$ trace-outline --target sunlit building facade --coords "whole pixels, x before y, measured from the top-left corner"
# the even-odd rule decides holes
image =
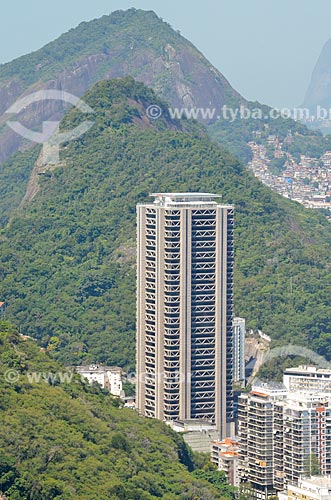
[[[154,195],[154,202],[138,205],[137,214],[137,407],[144,415],[167,421],[198,419],[214,423],[221,437],[226,437],[228,425],[233,421],[233,395],[232,391],[233,371],[233,235],[234,207],[218,204],[217,195],[194,193],[162,193]]]

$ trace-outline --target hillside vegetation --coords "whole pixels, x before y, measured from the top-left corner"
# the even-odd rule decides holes
[[[167,118],[151,121],[146,118],[145,108],[151,102],[158,102],[153,92],[130,78],[98,83],[85,97],[94,110],[95,125],[88,133],[61,148],[61,164],[39,176],[40,191],[32,201],[11,215],[10,223],[0,233],[0,298],[8,303],[7,314],[24,332],[34,336],[65,362],[98,361],[134,367],[135,346],[135,204],[147,200],[149,193],[167,191],[196,191],[222,193],[224,203],[233,203],[236,207],[235,250],[235,313],[246,318],[249,327],[261,329],[278,341],[305,344],[330,358],[331,319],[329,314],[331,298],[331,275],[330,262],[331,236],[330,225],[323,217],[273,193],[246,171],[237,160],[208,139],[203,130],[188,122],[171,122]],[[31,153],[19,153],[10,163],[12,169],[24,169],[25,162],[31,162]],[[78,111],[72,110],[61,126],[69,130],[82,119]],[[22,193],[27,177],[21,175],[11,189]]]
[[[159,498],[165,500],[201,500],[234,499],[234,488],[227,485],[223,473],[219,473],[206,463],[207,458],[195,455],[188,449],[180,435],[173,432],[164,424],[156,420],[148,420],[131,410],[118,408],[118,402],[96,387],[92,388],[75,375],[65,383],[60,383],[59,374],[65,375],[65,368],[40,351],[34,341],[22,339],[9,323],[0,322],[0,405],[1,415],[0,438],[0,491],[10,500],[151,500]],[[31,376],[35,373],[42,373],[39,383],[32,381]]]

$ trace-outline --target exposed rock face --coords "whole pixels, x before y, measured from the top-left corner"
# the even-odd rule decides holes
[[[324,46],[320,56],[313,71],[310,84],[305,97],[304,103],[303,105],[308,108],[314,113],[318,106],[329,108],[331,107],[331,38]]]
[[[268,352],[270,348],[269,344],[266,340],[262,339],[257,339],[253,337],[251,338],[246,338],[245,343],[245,361],[248,362],[255,359],[254,368],[250,377],[249,381],[252,381],[257,374],[263,363],[264,355]]]
[[[117,12],[89,23],[84,23],[38,51],[0,67],[0,157],[0,163],[27,143],[6,125],[9,115],[3,113],[19,98],[41,89],[53,89],[65,91],[80,97],[98,81],[129,75],[151,87],[166,101],[177,107],[215,108],[219,111],[228,99],[242,101],[241,97],[230,85],[221,73],[214,68],[194,46],[151,12],[131,10],[126,12]],[[43,121],[53,121],[61,119],[67,107],[63,102],[54,100],[39,102],[27,107],[20,114],[10,118],[19,121],[28,128],[40,128]],[[61,57],[57,55],[67,46],[71,56],[66,59],[66,50]],[[29,69],[22,75],[21,67]]]
[[[19,82],[14,81],[16,80],[13,80],[9,81],[0,87],[0,112],[2,115],[14,101],[18,98],[22,91],[22,88]]]

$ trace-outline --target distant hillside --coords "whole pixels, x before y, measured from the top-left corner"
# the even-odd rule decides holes
[[[234,489],[226,484],[224,475],[205,465],[203,470],[205,459],[195,455],[188,449],[180,435],[173,432],[162,422],[141,417],[132,410],[118,408],[119,403],[100,389],[92,388],[77,376],[71,377],[61,365],[39,350],[32,340],[24,341],[11,325],[0,321],[0,391],[1,395],[0,458],[0,498],[4,493],[9,500],[150,500],[160,498],[167,500],[190,500],[194,498],[202,500],[230,500],[235,498]],[[39,383],[32,381],[32,374],[40,375]],[[67,377],[67,383],[60,383],[60,376]]]
[[[318,105],[327,109],[331,108],[331,39],[326,42],[323,48],[313,71],[309,87],[306,93],[303,106],[308,108],[315,114]]]
[[[324,218],[271,192],[243,168],[241,164],[209,139],[201,127],[188,120],[174,122],[167,117],[165,106],[151,90],[129,78],[98,83],[84,98],[94,110],[95,125],[87,134],[61,148],[59,166],[44,171],[38,178],[39,192],[19,209],[8,208],[8,198],[0,197],[0,214],[9,209],[4,223],[11,221],[0,233],[0,298],[8,303],[7,316],[51,350],[65,362],[100,361],[134,367],[135,343],[135,207],[137,202],[146,201],[151,191],[196,191],[222,193],[224,203],[234,203],[236,207],[235,250],[235,314],[247,317],[248,327],[259,328],[280,342],[303,343],[331,358],[330,338],[331,272],[330,260],[331,244],[330,225]],[[4,164],[8,192],[14,192],[17,206],[27,187],[27,164],[31,170],[39,149],[20,153]],[[160,120],[148,120],[145,110],[150,102],[157,102],[164,112]],[[78,110],[71,110],[62,123],[64,130],[76,126],[83,117]],[[0,187],[4,184],[0,170]]]
[[[258,119],[251,117],[242,119],[238,118],[233,121],[221,119],[207,125],[208,134],[236,157],[246,164],[252,159],[252,154],[251,150],[247,144],[252,141],[256,141],[268,148],[268,137],[275,135],[282,143],[289,134],[291,135],[291,143],[283,144],[283,153],[289,152],[300,159],[300,155],[304,155],[318,158],[331,149],[331,135],[324,137],[320,131],[307,128],[304,124],[288,118],[270,118],[270,112],[271,108],[256,102],[249,102],[244,105],[252,113],[257,110],[262,113],[263,119]]]
[[[0,66],[0,116],[21,96],[43,89],[54,89],[68,92],[79,97],[100,80],[129,75],[153,88],[159,96],[174,106],[183,107],[214,107],[218,110],[229,101],[238,104],[245,101],[230,85],[224,76],[208,62],[202,54],[192,44],[159,18],[154,12],[131,9],[127,11],[117,11],[108,16],[88,22],[84,22],[37,51]],[[67,107],[61,101],[38,102],[23,110],[18,119],[29,128],[40,127],[41,122],[47,120],[57,120],[63,116]],[[0,119],[0,162],[7,158],[19,148],[30,144],[24,143],[20,137],[5,125],[9,115],[2,115]]]

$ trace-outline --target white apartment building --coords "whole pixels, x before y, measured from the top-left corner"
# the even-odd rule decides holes
[[[300,365],[302,366],[286,369],[283,376],[283,383],[289,391],[310,391],[327,392],[331,393],[331,369],[323,369],[312,366]]]
[[[287,393],[285,387],[281,384],[262,384],[258,386],[254,386],[251,392],[242,394],[239,398],[238,405],[238,429],[240,453],[240,468],[241,484],[244,495],[257,500],[265,500],[275,495],[276,491],[274,485],[274,401],[286,399]]]
[[[239,398],[239,437],[241,468],[241,481],[252,488],[251,497],[264,500],[274,495],[276,491],[282,491],[290,484],[297,485],[301,476],[319,473],[326,475],[331,475],[331,396],[323,393],[286,392],[286,390],[270,390],[267,385],[253,388],[250,394],[242,394]]]
[[[122,369],[118,367],[112,367],[93,364],[88,366],[76,366],[74,370],[84,378],[88,380],[90,384],[97,383],[103,388],[108,389],[111,394],[119,397],[123,395],[122,378]]]
[[[331,474],[331,398],[322,393],[308,393],[299,392],[288,394],[287,400],[275,403],[275,421],[274,425],[275,441],[275,449],[278,453],[279,460],[275,459],[274,467],[275,475],[275,486],[279,489],[283,489],[288,483],[297,484],[301,476],[310,475],[318,472],[325,476]]]

